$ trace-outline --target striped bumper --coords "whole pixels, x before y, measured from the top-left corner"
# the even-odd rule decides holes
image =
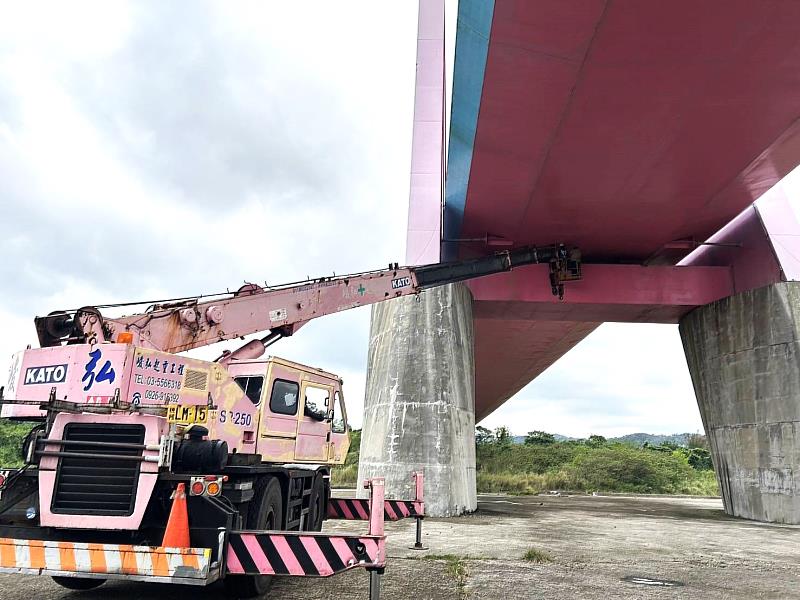
[[[100,578],[121,578],[152,581],[174,582],[205,585],[209,582],[211,550],[204,548],[171,548],[125,545],[60,542],[0,538],[0,572],[13,573]]]
[[[327,517],[331,519],[356,520],[369,520],[369,499],[331,498],[329,502]],[[424,503],[417,501],[395,500],[384,500],[384,519],[388,521],[396,521],[405,518],[424,517]]]
[[[231,574],[253,574],[325,577],[353,568],[379,568],[385,566],[385,538],[378,536],[341,536],[325,534],[292,534],[235,532],[230,534],[227,555],[227,572]]]

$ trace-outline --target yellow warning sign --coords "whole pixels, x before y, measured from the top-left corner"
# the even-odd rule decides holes
[[[194,424],[205,424],[208,419],[208,407],[203,405],[169,405],[167,413],[169,423]]]

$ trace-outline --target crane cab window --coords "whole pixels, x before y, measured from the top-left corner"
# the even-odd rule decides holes
[[[346,426],[342,402],[342,397],[340,392],[337,389],[334,394],[333,415],[331,429],[332,433],[346,433]]]
[[[305,396],[304,415],[316,421],[323,421],[326,419],[328,407],[330,402],[330,393],[328,389],[307,385],[305,388]]]
[[[233,378],[242,389],[246,395],[254,405],[260,404],[260,402],[264,378],[261,376],[241,376]]]
[[[297,415],[297,401],[299,394],[299,387],[297,383],[284,380],[277,379],[274,381],[270,399],[270,409],[272,413],[287,415]]]

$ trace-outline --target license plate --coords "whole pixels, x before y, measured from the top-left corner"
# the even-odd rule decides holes
[[[169,423],[196,424],[205,424],[208,419],[208,407],[199,405],[169,405],[167,415]]]

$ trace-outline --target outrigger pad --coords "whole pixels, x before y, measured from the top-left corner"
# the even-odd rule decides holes
[[[241,532],[230,533],[226,560],[227,572],[231,574],[308,576],[313,577],[327,577],[352,568],[380,568],[385,566],[385,536],[344,536],[321,534],[283,534],[272,532]]]

